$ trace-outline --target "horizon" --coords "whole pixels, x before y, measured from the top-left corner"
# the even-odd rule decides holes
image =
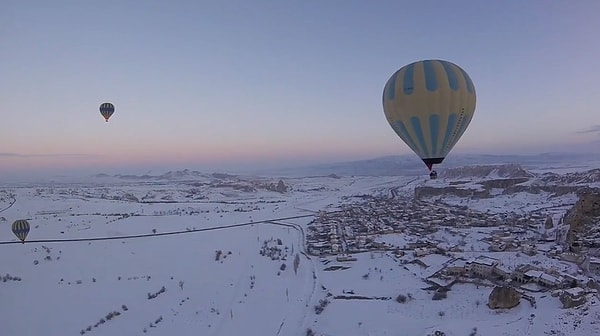
[[[447,158],[465,153],[516,154],[527,155],[552,151],[600,153],[600,128],[594,83],[600,72],[596,62],[600,54],[593,31],[600,31],[600,22],[593,17],[600,9],[598,1],[580,1],[576,6],[560,3],[507,1],[500,3],[400,3],[388,0],[376,6],[354,0],[341,6],[332,3],[306,2],[296,4],[269,2],[252,4],[242,1],[215,4],[183,1],[172,4],[105,1],[100,4],[67,1],[70,7],[38,2],[36,7],[12,0],[0,14],[0,30],[6,50],[0,57],[5,69],[0,87],[0,109],[6,116],[0,127],[0,176],[40,176],[57,173],[76,174],[95,170],[143,171],[200,167],[223,170],[322,164],[351,161],[394,155],[414,155],[387,123],[381,103],[382,90],[389,77],[402,66],[421,59],[445,59],[456,63],[472,77],[477,93],[477,105],[472,123]],[[107,124],[97,109],[105,100],[115,104],[115,112]]]
[[[422,164],[421,159],[413,153],[404,153],[344,160],[329,160],[309,162],[303,162],[263,165],[259,164],[249,165],[236,164],[193,166],[131,166],[100,169],[91,168],[85,169],[77,168],[73,170],[49,171],[42,172],[35,171],[7,174],[3,175],[3,182],[14,183],[36,183],[48,180],[67,178],[82,179],[95,177],[99,175],[106,175],[110,176],[127,175],[140,176],[144,175],[159,176],[171,172],[181,172],[187,170],[204,174],[221,173],[237,175],[252,175],[265,176],[292,173],[309,173],[315,169],[332,169],[332,166],[341,165],[356,165],[373,163],[397,159],[403,160],[402,164],[419,168]],[[522,165],[528,162],[519,160],[551,158],[549,162],[576,165],[591,161],[600,161],[600,153],[588,152],[575,152],[552,151],[526,154],[514,154],[506,153],[502,154],[472,153],[454,153],[437,168],[441,170],[465,166],[479,166],[513,164]],[[464,163],[464,159],[477,159],[477,157],[494,160],[493,162],[475,161]],[[426,168],[422,166],[423,176],[428,175]],[[576,161],[568,162],[567,159],[575,159]]]

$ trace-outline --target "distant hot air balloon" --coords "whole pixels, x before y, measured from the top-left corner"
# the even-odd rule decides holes
[[[431,171],[434,164],[441,163],[458,141],[467,128],[473,117],[476,105],[476,94],[474,84],[466,72],[455,64],[442,60],[422,60],[407,65],[401,68],[390,77],[383,90],[383,110],[390,125],[398,136],[419,156]]]
[[[113,114],[115,109],[113,104],[111,103],[102,103],[99,108],[101,114],[105,119],[105,120],[107,123],[109,119]]]
[[[12,225],[12,230],[15,235],[24,243],[25,240],[30,230],[30,226],[27,220],[16,220]]]

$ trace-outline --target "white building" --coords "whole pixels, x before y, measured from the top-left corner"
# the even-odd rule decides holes
[[[485,256],[478,256],[478,257],[469,261],[465,262],[465,271],[473,274],[477,276],[487,277],[492,275],[494,268],[499,265],[499,260],[497,259]]]

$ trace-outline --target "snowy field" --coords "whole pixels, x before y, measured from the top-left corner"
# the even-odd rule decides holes
[[[9,275],[0,285],[3,312],[0,316],[1,335],[312,335],[411,335],[428,335],[442,329],[447,335],[547,335],[553,330],[555,335],[599,335],[600,310],[597,299],[572,310],[561,309],[559,300],[546,293],[537,294],[537,309],[522,300],[520,305],[508,311],[493,311],[485,306],[491,288],[469,284],[456,284],[444,300],[434,301],[423,279],[438,271],[451,258],[432,254],[421,259],[424,265],[401,262],[415,259],[410,254],[399,259],[388,252],[370,252],[355,254],[357,261],[339,262],[333,257],[321,258],[304,254],[304,229],[320,210],[334,211],[352,195],[389,195],[392,188],[409,195],[415,186],[425,184],[424,179],[397,177],[320,177],[283,179],[289,191],[282,193],[262,188],[262,183],[278,181],[247,181],[216,185],[213,180],[179,182],[157,181],[146,183],[107,179],[90,184],[15,185],[0,188],[0,242],[17,242],[9,227],[15,219],[25,218],[31,223],[27,244],[0,244],[0,276]],[[531,211],[549,204],[551,197],[523,193],[514,198],[498,198],[499,205]],[[452,244],[463,238],[476,252],[463,253],[467,259],[488,248],[481,240],[489,228],[461,229],[462,237],[447,235],[446,240]],[[411,239],[401,234],[386,234],[376,239],[401,247]],[[501,257],[511,266],[529,262],[529,257],[506,251]],[[476,208],[493,208],[493,204],[475,204],[475,200],[448,199],[444,201]],[[116,239],[92,241],[55,241],[107,237]],[[555,268],[567,270],[570,264],[556,261]],[[396,300],[399,294],[409,297],[403,304]],[[445,231],[439,230],[433,238],[442,239]],[[130,235],[144,235],[138,238],[122,238]],[[556,203],[575,201],[569,197]]]

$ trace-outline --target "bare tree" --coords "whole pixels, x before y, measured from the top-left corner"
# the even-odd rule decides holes
[[[299,268],[300,258],[298,252],[295,256],[295,258],[293,264],[295,274],[297,274],[298,266]]]

